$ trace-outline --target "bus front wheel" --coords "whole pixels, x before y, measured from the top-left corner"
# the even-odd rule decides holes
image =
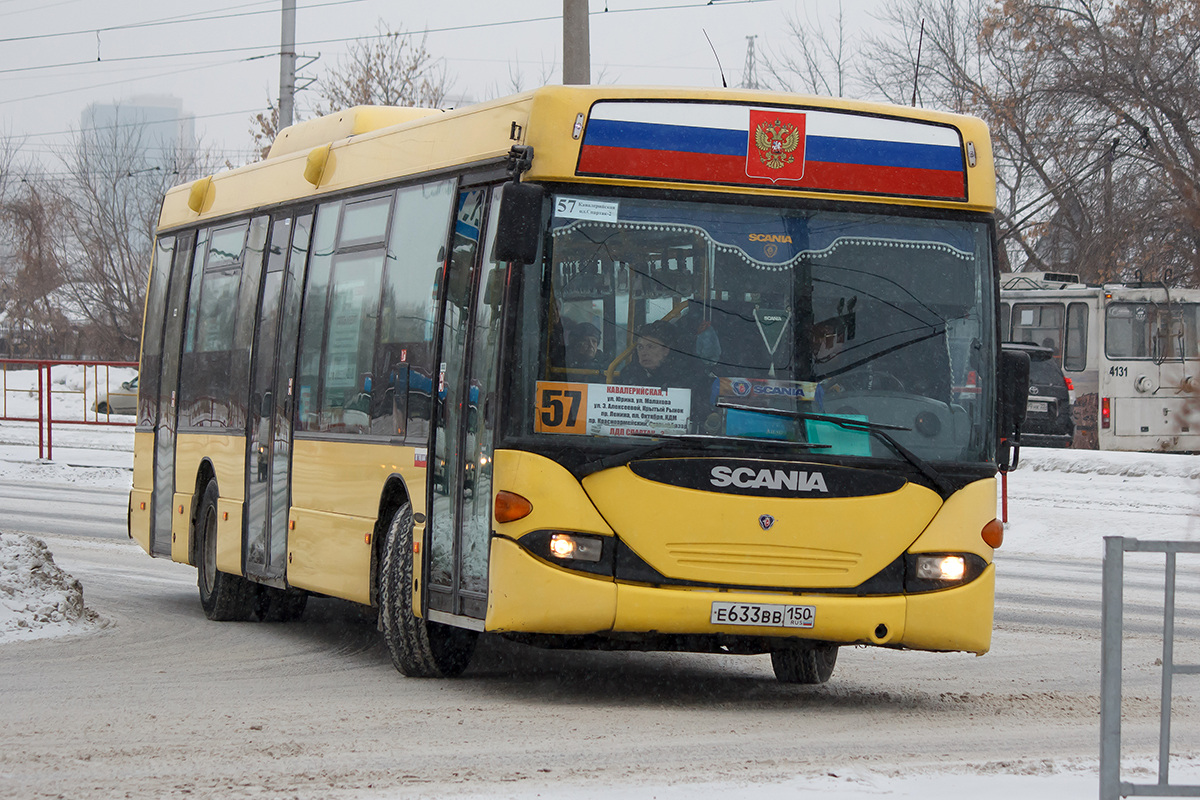
[[[832,675],[837,659],[838,645],[819,643],[792,647],[771,651],[772,666],[777,679],[783,683],[806,684],[819,684],[827,682]]]
[[[197,560],[199,592],[202,606],[208,619],[216,621],[240,621],[249,619],[256,607],[256,585],[242,577],[219,571],[216,566],[218,505],[219,491],[215,481],[210,481],[205,488],[198,518],[197,532],[200,537],[200,552]]]
[[[390,522],[385,542],[381,570],[379,600],[383,633],[394,665],[398,671],[409,677],[453,677],[462,673],[468,665],[473,654],[478,636],[476,632],[433,622],[416,616],[412,605],[414,556],[413,551],[413,513],[410,504],[405,503],[394,514]]]

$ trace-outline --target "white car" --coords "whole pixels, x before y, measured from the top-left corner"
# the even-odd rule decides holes
[[[119,389],[107,393],[101,392],[93,405],[93,410],[100,414],[124,414],[133,415],[137,413],[138,391],[138,375],[130,380],[122,383]]]

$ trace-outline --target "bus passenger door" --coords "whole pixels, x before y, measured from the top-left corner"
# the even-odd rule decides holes
[[[493,449],[495,393],[497,383],[498,341],[501,319],[499,304],[502,275],[480,250],[488,191],[476,188],[460,193],[451,256],[447,271],[439,385],[439,403],[434,432],[434,464],[426,589],[430,618],[436,620],[440,613],[482,621],[486,613],[488,563],[492,516],[491,462]]]
[[[195,239],[194,234],[184,234],[177,238],[169,287],[167,291],[161,358],[155,384],[158,390],[157,414],[154,423],[154,461],[151,506],[152,522],[151,554],[155,556],[172,556],[172,530],[175,483],[175,438],[178,414],[177,402],[180,372],[180,356],[191,263]]]
[[[245,568],[247,574],[281,586],[286,572],[286,532],[290,491],[290,467],[291,423],[301,290],[312,214],[275,220],[272,225],[254,340],[248,417],[245,526]]]

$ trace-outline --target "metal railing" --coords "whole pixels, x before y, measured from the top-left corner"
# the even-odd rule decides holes
[[[1200,665],[1175,664],[1174,658],[1176,557],[1180,553],[1200,553],[1200,542],[1147,541],[1117,536],[1105,537],[1102,597],[1100,800],[1113,800],[1127,796],[1200,797],[1200,785],[1172,785],[1169,780],[1170,760],[1171,706],[1174,675],[1200,674]],[[1162,674],[1158,766],[1158,782],[1153,784],[1136,784],[1121,781],[1121,733],[1124,552],[1160,552],[1165,554],[1165,588],[1164,592]]]
[[[138,368],[138,362],[113,361],[109,362],[51,360],[0,359],[0,420],[37,424],[38,458],[53,459],[54,425],[94,425],[131,427],[137,424],[119,415],[115,420],[109,404],[104,411],[97,410],[95,401],[89,406],[89,398],[95,400],[99,393],[110,394],[122,383],[111,374],[112,369]],[[82,382],[81,386],[55,388],[54,371],[82,367]],[[33,395],[36,388],[36,413],[31,413],[28,402],[22,403],[17,399]]]

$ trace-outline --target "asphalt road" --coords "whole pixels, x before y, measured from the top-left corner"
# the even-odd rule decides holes
[[[0,478],[0,530],[24,532],[39,535],[61,534],[108,539],[128,540],[127,519],[128,489],[120,490],[83,484],[49,484]]]
[[[994,649],[987,657],[844,648],[833,680],[821,687],[798,687],[776,684],[766,657],[540,651],[488,637],[464,678],[447,681],[405,679],[393,670],[370,613],[345,602],[316,598],[300,624],[207,622],[197,600],[194,568],[148,558],[136,545],[94,532],[88,536],[46,536],[58,563],[83,582],[86,602],[110,624],[97,634],[0,646],[0,798],[208,797],[374,798],[485,793],[522,797],[549,796],[566,785],[621,797],[621,786],[658,783],[769,780],[855,768],[889,771],[932,765],[981,771],[1039,770],[1054,764],[1094,762],[1098,753],[1099,563],[1085,560],[1001,558]],[[1125,753],[1152,755],[1156,750],[1160,642],[1153,616],[1159,600],[1160,567],[1131,565],[1125,679]],[[1184,754],[1200,751],[1200,713],[1194,681],[1176,680],[1173,749]],[[1188,575],[1180,584],[1181,625],[1194,631],[1200,586]],[[45,506],[83,510],[86,503],[67,490]],[[2,529],[35,527],[35,522],[6,517]]]

